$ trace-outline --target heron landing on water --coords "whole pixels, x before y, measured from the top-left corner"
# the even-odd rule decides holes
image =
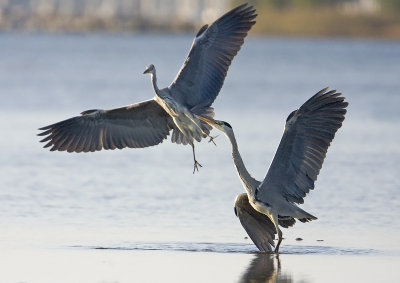
[[[45,136],[40,142],[47,142],[44,147],[51,147],[50,151],[87,152],[92,152],[104,149],[141,148],[156,145],[164,141],[172,130],[171,141],[178,144],[191,145],[193,150],[194,167],[193,174],[200,165],[195,158],[194,140],[200,142],[202,138],[209,137],[213,140],[209,134],[212,127],[197,117],[212,119],[214,111],[211,105],[219,93],[232,60],[240,49],[248,32],[255,23],[256,14],[252,6],[243,4],[226,13],[209,26],[205,24],[198,32],[193,42],[186,60],[171,85],[165,88],[159,89],[157,85],[156,69],[151,63],[144,72],[150,74],[155,95],[153,99],[119,108],[103,110],[98,109],[83,111],[81,115],[39,129],[39,136]]]
[[[275,246],[274,242],[275,234],[278,233],[278,242],[275,249],[277,254],[282,240],[282,233],[278,225],[286,228],[294,225],[297,219],[304,223],[318,218],[299,208],[296,204],[302,204],[307,193],[314,188],[314,184],[321,168],[329,146],[345,118],[347,103],[342,95],[333,90],[328,92],[325,88],[313,96],[298,109],[292,112],[287,118],[283,136],[266,176],[262,182],[258,181],[251,176],[247,170],[240,155],[232,127],[226,122],[198,117],[202,120],[224,133],[231,143],[233,160],[240,179],[247,193],[238,195],[235,202],[235,212],[241,223],[254,243],[260,251],[272,251],[271,246]]]

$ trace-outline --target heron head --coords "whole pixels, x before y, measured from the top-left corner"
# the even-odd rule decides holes
[[[147,66],[143,74],[145,74],[154,73],[155,69],[155,68],[153,64],[151,64]]]
[[[214,120],[216,125],[217,128],[218,126],[218,129],[224,129],[224,131],[228,130],[232,130],[232,126],[227,122],[224,121]]]
[[[217,120],[206,118],[205,118],[201,116],[196,115],[196,117],[205,122],[211,126],[225,133],[233,130],[230,124],[224,121]]]

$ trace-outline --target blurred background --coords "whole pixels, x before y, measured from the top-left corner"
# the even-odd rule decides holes
[[[343,93],[349,103],[348,113],[329,150],[314,191],[309,194],[301,207],[319,219],[306,224],[300,223],[283,231],[285,239],[281,247],[283,272],[302,282],[383,282],[399,281],[396,269],[400,260],[400,178],[399,115],[400,95],[400,0],[273,0],[269,1],[193,0],[0,0],[0,175],[0,282],[82,282],[81,274],[87,274],[90,282],[148,282],[148,274],[158,273],[161,282],[236,282],[257,250],[234,215],[233,203],[237,194],[244,192],[232,163],[230,146],[224,136],[217,137],[215,146],[204,141],[196,144],[196,157],[203,167],[194,175],[191,148],[170,143],[170,137],[158,146],[140,149],[129,149],[80,154],[53,152],[42,148],[38,128],[78,115],[84,110],[118,107],[152,98],[154,94],[149,77],[142,74],[147,64],[154,64],[157,69],[159,88],[168,86],[173,80],[186,57],[197,29],[202,25],[211,23],[231,8],[247,1],[256,6],[258,16],[249,36],[233,61],[219,96],[213,104],[217,119],[228,121],[233,126],[244,161],[250,173],[258,180],[262,180],[278,146],[286,116],[318,91],[328,86]],[[110,275],[110,253],[107,249],[126,251],[136,264],[112,264],[124,268],[123,272]],[[154,272],[154,260],[166,250],[189,251],[177,259],[168,252],[156,266],[163,269]],[[184,277],[183,270],[201,273],[203,280],[194,281]],[[85,260],[88,255],[99,256],[94,248],[103,248],[105,258]],[[55,248],[79,257],[54,256]],[[199,262],[192,259],[203,254],[190,251],[209,251]],[[221,254],[226,255],[224,261],[209,260]],[[137,250],[155,250],[155,253],[136,253]],[[82,250],[83,258],[76,254],[77,247]],[[68,274],[79,279],[59,278]],[[124,261],[124,257],[117,253],[111,253]],[[351,255],[350,261],[343,260],[345,255]],[[82,267],[70,268],[72,262]],[[97,274],[100,280],[90,280]]]
[[[214,19],[232,7],[243,2],[236,0],[221,0],[217,1],[207,0],[0,0],[0,30],[41,31],[129,31],[168,30],[175,31],[190,30]],[[257,19],[258,24],[253,28],[253,33],[273,35],[310,36],[341,36],[395,38],[400,38],[400,0],[249,0],[248,2],[256,7],[259,15]]]

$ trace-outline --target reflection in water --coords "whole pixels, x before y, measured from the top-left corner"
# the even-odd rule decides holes
[[[259,253],[254,255],[254,257],[239,281],[240,283],[251,282],[278,282],[280,283],[293,282],[290,276],[285,274],[281,274],[281,265],[280,261],[279,256],[268,254]]]

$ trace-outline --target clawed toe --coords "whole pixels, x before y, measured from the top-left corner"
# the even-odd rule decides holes
[[[194,160],[194,164],[193,175],[197,169],[198,172],[199,170],[198,166],[202,167],[202,165],[198,162],[196,161],[198,160]]]
[[[209,136],[210,140],[208,141],[209,143],[212,142],[216,147],[216,142],[215,144],[214,139],[216,139],[219,135],[215,136]]]

